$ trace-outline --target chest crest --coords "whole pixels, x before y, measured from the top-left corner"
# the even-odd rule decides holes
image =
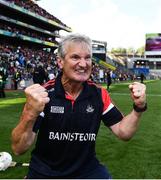
[[[94,107],[91,105],[87,105],[86,110],[87,113],[91,113],[94,112]]]

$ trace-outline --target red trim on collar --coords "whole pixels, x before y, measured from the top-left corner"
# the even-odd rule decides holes
[[[73,106],[75,101],[71,95],[67,94],[65,94],[65,98],[71,101],[72,105],[73,108]]]

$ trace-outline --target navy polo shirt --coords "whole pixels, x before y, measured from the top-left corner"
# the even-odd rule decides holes
[[[101,120],[103,121],[105,125],[109,127],[119,122],[123,117],[119,110],[112,104],[111,100],[107,91],[101,87],[97,87],[94,83],[90,82],[85,82],[83,85],[83,89],[81,93],[75,101],[70,96],[65,94],[65,92],[61,83],[61,74],[55,80],[51,80],[43,86],[48,90],[50,101],[45,107],[44,112],[41,113],[36,122],[33,131],[38,132],[37,142],[33,151],[30,166],[32,168],[36,171],[46,175],[49,175],[55,177],[76,177],[91,170],[97,166],[100,162],[96,159],[95,148],[95,144],[98,131],[100,126]]]

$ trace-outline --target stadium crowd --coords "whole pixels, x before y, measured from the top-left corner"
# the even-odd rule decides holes
[[[27,29],[23,27],[18,27],[18,26],[16,27],[13,23],[12,27],[11,25],[4,24],[3,22],[3,25],[0,21],[0,29],[8,31],[12,33],[15,33],[17,38],[20,36],[18,35],[25,35],[30,37],[40,39],[38,40],[53,42],[57,44],[56,40],[55,42],[55,38],[53,35],[53,37],[46,35],[46,36],[45,38],[45,34],[40,33],[32,31],[32,29],[28,30]]]
[[[3,71],[4,76],[9,79],[11,79],[11,88],[17,89],[15,83],[19,83],[22,80],[28,80],[32,79],[32,75],[34,71],[34,68],[38,66],[42,66],[45,70],[47,75],[51,74],[52,73],[57,76],[58,71],[57,64],[55,60],[56,56],[53,52],[50,52],[46,49],[31,49],[27,47],[8,45],[10,44],[4,44],[0,43],[0,71]]]
[[[9,2],[9,3],[13,3],[18,6],[23,7],[23,8],[39,15],[44,17],[48,19],[50,19],[58,23],[59,24],[60,24],[67,27],[67,25],[65,24],[57,18],[49,13],[44,9],[40,7],[35,3],[31,0],[24,0],[26,1],[20,0],[5,0]]]

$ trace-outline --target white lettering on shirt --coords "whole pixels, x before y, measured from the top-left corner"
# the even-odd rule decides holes
[[[53,132],[49,132],[49,139],[51,140],[66,141],[95,141],[96,139],[96,134],[94,133],[72,133],[66,132],[68,133]]]

